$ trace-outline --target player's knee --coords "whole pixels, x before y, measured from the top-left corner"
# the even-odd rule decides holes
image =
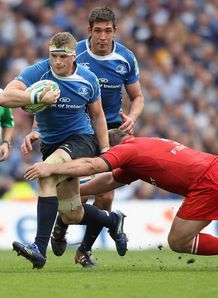
[[[75,210],[65,212],[61,211],[59,211],[60,214],[64,223],[69,225],[74,224],[79,224],[81,221],[83,217],[84,213],[83,208],[82,206],[78,206]]]
[[[168,236],[168,242],[169,246],[172,251],[178,252],[178,249],[176,240],[170,233]]]
[[[75,224],[80,223],[82,219],[84,214],[84,210],[81,204],[80,194],[78,193],[79,194],[74,194],[74,196],[70,198],[67,198],[59,200],[58,209],[59,212],[65,224]]]
[[[174,234],[170,233],[168,236],[168,243],[171,250],[177,252],[186,252],[186,246],[187,242],[182,239],[181,239]]]

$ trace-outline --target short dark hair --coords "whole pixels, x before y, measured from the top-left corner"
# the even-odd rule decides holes
[[[114,146],[120,144],[123,138],[127,136],[128,136],[127,133],[124,132],[116,128],[114,129],[109,129],[108,133],[109,137],[109,140],[110,146]]]
[[[49,46],[54,45],[58,48],[59,48],[65,45],[71,45],[71,46],[74,50],[76,47],[76,43],[77,43],[74,37],[71,33],[67,32],[60,32],[52,36],[49,42]]]
[[[89,26],[92,28],[95,22],[112,22],[114,29],[116,26],[116,18],[115,14],[111,8],[107,7],[95,7],[90,13],[88,18]]]

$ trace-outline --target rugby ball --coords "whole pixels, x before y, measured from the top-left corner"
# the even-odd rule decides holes
[[[39,96],[44,90],[44,89],[50,85],[52,90],[55,91],[59,90],[59,87],[57,83],[51,80],[42,80],[36,82],[27,88],[25,91],[30,93],[34,92],[33,93]],[[23,110],[27,112],[34,113],[40,112],[44,110],[49,106],[45,104],[40,102],[39,103],[35,103],[29,104],[21,108],[23,109]]]

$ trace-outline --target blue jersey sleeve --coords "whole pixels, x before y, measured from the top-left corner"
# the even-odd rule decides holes
[[[92,86],[93,90],[93,96],[90,100],[90,103],[92,103],[98,100],[101,96],[100,86],[99,81],[97,77],[93,72],[91,78],[90,76],[91,81],[90,82]]]
[[[125,84],[131,84],[137,82],[139,79],[139,69],[137,60],[135,56],[130,50],[126,50],[126,54],[128,55],[127,59],[129,64],[129,72],[127,72],[126,76],[126,80]]]

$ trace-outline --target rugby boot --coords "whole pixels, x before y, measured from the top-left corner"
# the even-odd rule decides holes
[[[124,256],[126,254],[127,248],[127,244],[128,240],[126,234],[123,232],[124,218],[127,216],[118,210],[114,210],[116,211],[112,211],[112,213],[116,214],[117,218],[117,222],[115,227],[114,229],[110,229],[109,232],[110,235],[115,242],[117,251],[120,256]]]
[[[67,245],[66,233],[66,229],[64,229],[57,225],[55,225],[55,226],[52,233],[51,240],[51,245],[53,253],[57,256],[62,256],[64,253],[66,249]]]
[[[33,264],[33,269],[35,268],[40,269],[45,265],[46,261],[46,257],[43,256],[40,252],[37,245],[34,243],[27,245],[22,244],[16,241],[14,241],[12,245],[14,250],[16,251],[18,256],[21,255]]]
[[[94,268],[96,267],[96,263],[92,255],[91,251],[81,252],[83,251],[78,250],[76,251],[75,260],[76,265],[77,263],[81,265],[84,268]]]

